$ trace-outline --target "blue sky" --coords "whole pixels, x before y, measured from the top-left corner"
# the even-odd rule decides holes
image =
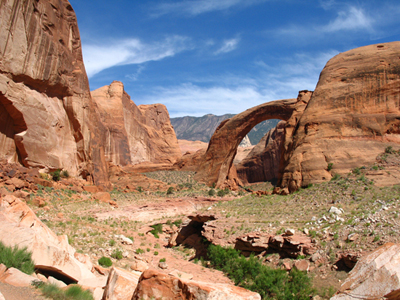
[[[366,45],[400,40],[400,0],[390,0],[339,1],[333,0],[225,0],[99,0],[93,1],[69,0],[77,15],[81,35],[85,65],[92,90],[109,84],[114,80],[123,81],[126,90],[136,104],[162,103],[166,105],[171,117],[186,116],[200,116],[210,113],[221,115],[227,113],[238,113],[256,105],[273,100],[297,97],[297,91],[305,89],[314,90],[321,70],[329,59],[338,53]]]

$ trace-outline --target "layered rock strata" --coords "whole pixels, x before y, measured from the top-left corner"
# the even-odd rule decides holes
[[[96,109],[90,95],[89,85],[82,58],[81,43],[75,14],[68,0],[53,1],[35,0],[21,1],[3,0],[0,5],[0,147],[0,156],[11,162],[19,162],[28,167],[37,167],[50,169],[67,169],[71,175],[80,175],[91,178],[99,185],[107,185],[107,174],[102,145],[104,131],[97,114]]]
[[[384,152],[387,146],[399,147],[400,143],[400,42],[393,42],[384,44],[371,45],[351,50],[337,55],[328,62],[321,73],[319,81],[306,109],[299,120],[286,154],[288,158],[280,185],[292,191],[309,184],[330,180],[333,173],[346,174],[353,168],[374,163],[378,154]]]
[[[122,166],[144,162],[174,164],[181,156],[180,148],[173,128],[171,124],[168,112],[165,106],[161,104],[147,105],[136,106],[128,94],[124,91],[124,85],[120,82],[114,81],[111,85],[103,87],[91,92],[92,96],[98,107],[101,120],[106,128],[105,153],[107,159],[114,164]]]

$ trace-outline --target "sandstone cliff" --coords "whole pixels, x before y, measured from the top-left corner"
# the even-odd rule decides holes
[[[108,160],[114,164],[124,166],[124,165],[135,164],[146,161],[156,163],[162,163],[173,164],[181,157],[181,153],[175,133],[171,125],[168,112],[165,106],[161,104],[147,105],[141,105],[137,107],[124,90],[124,85],[120,82],[115,81],[109,86],[105,86],[92,92],[92,96],[98,107],[101,120],[106,127],[105,154]]]
[[[400,141],[400,41],[384,44],[372,45],[354,49],[336,56],[329,61],[322,72],[317,86],[306,109],[300,119],[294,132],[292,141],[288,144],[287,153],[288,161],[284,170],[281,186],[287,187],[292,191],[312,183],[329,180],[333,173],[345,174],[353,168],[374,163],[377,155],[383,152],[387,146],[391,145],[398,148]]]
[[[37,167],[50,169],[66,169],[73,175],[92,178],[96,184],[107,184],[107,173],[103,150],[101,144],[105,131],[100,121],[90,94],[88,81],[83,63],[80,38],[75,14],[68,0],[28,0],[24,1],[4,0],[0,5],[0,156],[14,162],[18,161],[28,167]]]
[[[246,133],[261,120],[275,118],[287,121],[284,129],[285,133],[279,170],[280,175],[278,185],[284,189],[275,192],[284,193],[292,192],[309,184],[330,180],[335,173],[346,174],[353,168],[373,164],[378,156],[389,146],[399,149],[400,143],[400,41],[392,43],[373,45],[355,49],[338,55],[330,60],[322,71],[315,92],[301,91],[296,101],[274,101],[250,109],[222,123],[216,130],[210,141],[208,149],[201,164],[198,169],[197,178],[209,184],[216,183],[217,187],[230,186],[239,179],[231,176],[232,157],[236,153],[237,145]],[[245,172],[242,167],[241,172]]]

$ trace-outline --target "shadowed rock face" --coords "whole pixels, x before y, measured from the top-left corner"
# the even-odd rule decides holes
[[[280,162],[285,134],[285,128],[286,122],[282,121],[278,123],[277,127],[270,130],[251,151],[236,167],[239,179],[245,184],[249,183],[270,181],[277,180],[280,176],[279,172],[280,170]]]
[[[161,104],[147,105],[136,106],[129,96],[124,90],[124,85],[120,82],[114,81],[111,85],[100,88],[92,92],[92,96],[99,109],[101,120],[107,128],[105,146],[105,153],[108,160],[117,165],[126,166],[124,165],[135,164],[146,161],[154,163],[165,163],[172,164],[176,162],[181,156],[179,145],[174,131],[171,125],[168,112],[165,106]]]
[[[68,0],[28,0],[24,1],[4,0],[0,5],[0,156],[14,162],[19,161],[27,167],[38,167],[51,169],[67,169],[71,175],[91,176],[96,184],[107,185],[107,173],[102,142],[105,131],[99,119],[91,97],[87,77],[83,63],[80,38],[75,14]]]
[[[346,174],[353,168],[374,163],[377,155],[383,152],[387,146],[391,145],[398,149],[400,142],[400,42],[394,42],[385,44],[372,45],[356,49],[337,55],[328,62],[322,72],[317,86],[310,101],[299,122],[290,146],[287,151],[288,162],[284,170],[281,186],[288,187],[292,191],[308,184],[330,180],[333,173]],[[332,164],[332,170],[328,172],[328,164]]]
[[[249,109],[221,123],[215,132],[210,141],[208,149],[196,175],[196,179],[204,181],[208,186],[216,182],[216,187],[235,186],[237,183],[226,183],[227,180],[237,181],[237,177],[233,173],[229,179],[229,174],[238,146],[242,140],[253,127],[264,120],[273,119],[289,120],[293,113],[299,101],[296,99],[288,99],[269,102]]]

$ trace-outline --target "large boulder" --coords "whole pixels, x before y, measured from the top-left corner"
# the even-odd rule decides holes
[[[113,267],[110,272],[107,281],[102,299],[103,300],[131,300],[134,292],[137,286],[141,273],[139,272],[129,272],[125,270]]]
[[[225,284],[209,283],[186,280],[159,272],[154,270],[146,270],[140,277],[138,285],[134,294],[131,300],[148,299],[166,299],[199,300],[217,300],[221,299],[228,300],[262,300],[259,294],[236,286]]]
[[[374,163],[377,155],[385,151],[386,146],[400,147],[400,62],[399,58],[400,42],[393,42],[384,44],[371,45],[351,50],[337,55],[328,62],[321,73],[319,81],[310,101],[298,123],[290,145],[287,150],[288,161],[284,170],[281,186],[294,190],[312,183],[330,180],[333,173],[346,174],[353,168]]]
[[[105,152],[107,159],[117,165],[123,166],[147,161],[155,163],[163,163],[172,164],[176,162],[181,156],[179,145],[173,128],[171,124],[168,112],[165,106],[161,104],[147,105],[136,106],[125,91],[122,82],[114,81],[109,86],[105,86],[94,91],[91,94],[99,109],[101,121],[104,123],[107,129],[105,145]]]
[[[88,80],[82,58],[81,44],[76,16],[68,0],[55,1],[51,0],[25,1],[3,0],[0,6],[0,114],[0,157],[6,158],[10,162],[21,162],[28,167],[37,167],[50,169],[66,169],[72,175],[80,175],[93,179],[96,184],[108,186],[107,170],[104,158],[102,144],[105,131],[98,117],[98,113],[90,95]]]
[[[32,258],[35,264],[35,268],[43,273],[51,275],[68,283],[75,282],[96,277],[91,272],[91,265],[83,264],[74,257],[75,249],[68,244],[68,240],[66,236],[57,236],[44,224],[40,220],[28,206],[21,200],[11,195],[7,195],[0,200],[0,240],[4,245],[13,247],[17,246],[20,248],[26,247],[28,251],[32,252]]]
[[[368,299],[392,299],[399,299],[400,291],[400,244],[387,243],[374,251],[358,260],[356,265],[349,274],[348,278],[343,283],[339,290],[331,300],[345,300]]]

